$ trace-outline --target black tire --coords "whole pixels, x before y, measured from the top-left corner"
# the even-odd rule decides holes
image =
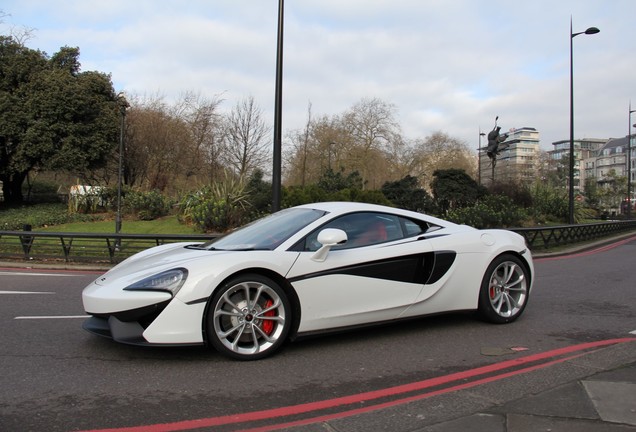
[[[234,359],[247,360],[257,360],[273,354],[282,346],[287,338],[292,321],[292,309],[285,291],[275,282],[269,278],[258,274],[245,274],[232,279],[216,290],[210,301],[206,318],[206,327],[208,342],[221,353]]]
[[[482,281],[479,297],[478,313],[481,318],[487,321],[500,324],[514,321],[522,314],[528,301],[530,282],[530,276],[526,266],[516,255],[504,254],[496,258],[489,266]]]

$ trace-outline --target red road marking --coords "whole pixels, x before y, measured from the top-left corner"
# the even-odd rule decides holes
[[[555,260],[566,259],[577,257],[592,255],[598,253],[607,251],[630,242],[636,240],[636,236],[634,236],[629,238],[607,245],[591,250],[570,254],[553,257],[548,257],[538,258],[534,260],[535,262]]]
[[[348,417],[411,402],[455,391],[461,390],[496,381],[506,378],[546,367],[579,357],[586,353],[579,353],[574,355],[549,362],[510,372],[443,389],[401,399],[385,403],[373,405],[329,415],[310,418],[297,421],[243,430],[242,432],[263,432],[296,426],[300,426],[342,418]]]
[[[527,356],[461,372],[394,387],[332,399],[260,411],[162,424],[95,430],[85,432],[157,432],[182,431],[206,427],[217,426],[278,418],[359,403],[447,384],[457,381],[520,366],[529,365],[524,368],[511,371],[446,388],[404,398],[397,400],[345,411],[339,413],[305,419],[290,423],[268,426],[249,430],[253,432],[272,430],[278,428],[312,423],[359,414],[430,397],[441,394],[468,388],[539,369],[584,355],[589,350],[616,344],[636,341],[636,338],[622,338],[575,345]],[[547,359],[553,360],[536,365],[528,364]]]

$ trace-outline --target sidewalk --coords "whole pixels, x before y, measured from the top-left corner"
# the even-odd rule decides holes
[[[626,342],[621,348],[612,347],[590,354],[586,361],[591,371],[596,368],[597,372],[527,396],[463,417],[419,429],[422,432],[453,432],[460,431],[483,432],[534,432],[539,431],[562,432],[617,432],[636,431],[636,342]],[[569,369],[579,365],[568,365]]]

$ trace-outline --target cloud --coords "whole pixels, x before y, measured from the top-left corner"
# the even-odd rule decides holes
[[[479,130],[489,130],[497,114],[504,129],[526,126],[539,129],[543,148],[550,149],[552,142],[569,138],[569,27],[571,18],[576,32],[593,25],[602,29],[599,35],[575,37],[574,42],[576,137],[625,137],[627,109],[630,97],[636,106],[635,58],[632,44],[636,37],[636,2],[629,0],[577,0],[518,2],[495,0],[304,0],[285,3],[283,125],[286,130],[302,128],[306,122],[307,106],[311,101],[313,116],[340,114],[364,97],[376,97],[397,106],[400,123],[407,138],[422,138],[440,130],[476,146]],[[239,100],[251,94],[263,109],[266,118],[273,122],[278,1],[267,0],[113,1],[6,0],[3,9],[16,24],[39,28],[29,46],[53,53],[63,45],[80,46],[83,69],[111,73],[116,89],[139,94],[160,93],[171,99],[186,91],[198,91],[211,97],[222,93],[225,101],[221,108],[229,110]]]

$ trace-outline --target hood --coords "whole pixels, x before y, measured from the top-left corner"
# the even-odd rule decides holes
[[[155,247],[141,252],[130,257],[113,268],[102,276],[96,279],[95,283],[99,285],[104,285],[118,279],[126,280],[130,282],[136,281],[163,271],[179,267],[187,267],[185,263],[205,257],[209,257],[213,254],[217,256],[231,253],[228,251],[212,251],[185,247],[196,244],[192,243],[174,243]]]

